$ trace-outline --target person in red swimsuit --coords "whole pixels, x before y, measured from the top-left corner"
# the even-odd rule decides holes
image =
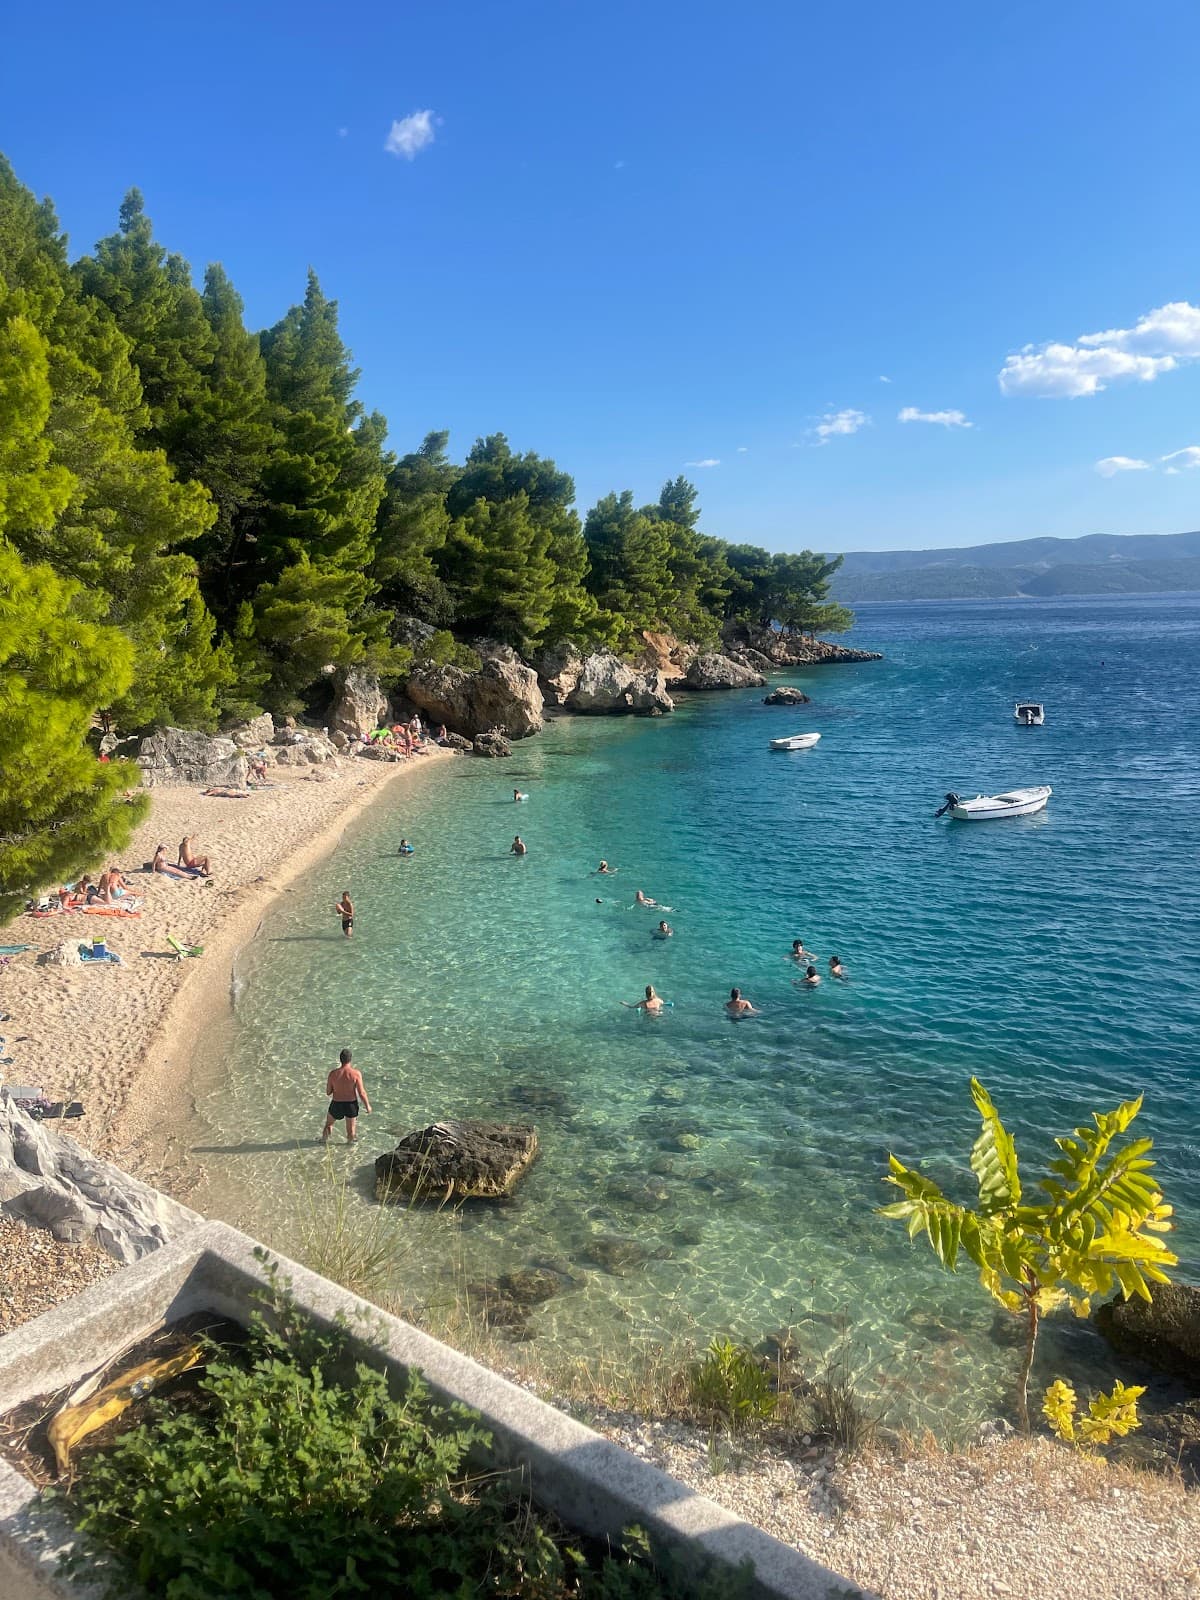
[[[330,1137],[335,1121],[345,1120],[347,1142],[354,1142],[357,1137],[357,1119],[361,1108],[370,1114],[372,1110],[361,1074],[352,1064],[352,1053],[348,1048],[340,1052],[339,1065],[328,1074],[326,1092],[331,1096],[321,1140],[325,1143]]]

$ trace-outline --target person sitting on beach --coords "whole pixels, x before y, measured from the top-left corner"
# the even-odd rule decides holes
[[[838,955],[834,955],[830,958],[829,969],[831,977],[845,981],[848,979],[848,974]]]
[[[814,953],[805,949],[802,939],[796,939],[792,941],[791,958],[797,962],[807,964],[816,958]]]
[[[335,904],[335,911],[341,918],[344,937],[348,938],[352,937],[354,921],[354,908],[348,889],[343,891],[341,898]]]
[[[523,856],[527,854],[527,847],[519,834],[514,839],[509,852],[518,856]]]
[[[179,848],[178,859],[178,865],[194,872],[198,871],[206,876],[210,875],[210,868],[209,859],[206,855],[202,857],[196,856],[192,848],[195,839],[194,835],[184,836]]]
[[[804,986],[814,987],[820,984],[821,978],[815,966],[810,964],[807,968],[803,982]]]
[[[352,1066],[352,1052],[344,1048],[340,1053],[338,1066],[328,1074],[326,1090],[330,1100],[321,1141],[327,1142],[332,1132],[335,1121],[345,1119],[347,1143],[357,1140],[357,1118],[361,1109],[370,1114],[372,1110],[361,1074]]]
[[[659,939],[667,939],[673,936],[673,929],[666,920],[661,920],[657,926],[652,932],[652,937]]]
[[[436,736],[436,743],[440,746],[446,746],[448,742],[449,736],[446,724],[441,724],[438,729]]]
[[[760,1014],[759,1010],[743,997],[739,988],[735,987],[731,989],[729,1000],[725,1004],[724,1009],[729,1016],[734,1019],[739,1019]]]
[[[610,875],[619,869],[609,867],[608,861],[602,858],[596,870],[596,875]]]
[[[621,1001],[626,1008],[643,1010],[647,1015],[654,1015],[660,1013],[663,1008],[664,1002],[657,994],[653,986],[648,984],[645,989],[645,995],[643,999],[635,1003]]]
[[[165,874],[178,869],[170,869],[169,864],[166,859],[166,847],[161,842],[156,848],[151,865],[151,872]]]
[[[263,783],[267,782],[267,770],[265,753],[261,751],[250,760],[250,774],[257,781]]]
[[[650,907],[656,907],[658,903],[654,898],[645,896],[644,892],[640,888],[636,891],[635,898],[635,904],[639,906]]]

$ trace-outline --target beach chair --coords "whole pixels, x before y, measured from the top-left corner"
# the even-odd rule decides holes
[[[167,941],[174,951],[178,960],[182,960],[188,957],[198,958],[204,954],[204,945],[187,946],[173,936],[167,934]]]

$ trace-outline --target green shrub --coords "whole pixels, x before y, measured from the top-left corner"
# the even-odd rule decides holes
[[[689,1391],[692,1404],[705,1415],[723,1417],[736,1427],[766,1420],[775,1412],[777,1401],[768,1374],[751,1349],[727,1339],[714,1339],[703,1359],[692,1366]]]
[[[351,1359],[345,1326],[323,1332],[304,1317],[269,1268],[265,1295],[271,1318],[252,1317],[249,1342],[236,1360],[214,1347],[193,1406],[150,1399],[147,1420],[83,1459],[78,1480],[65,1496],[66,1509],[91,1544],[64,1557],[67,1572],[101,1582],[111,1600],[136,1587],[155,1600],[317,1600],[363,1595],[455,1600],[478,1593],[535,1600],[638,1600],[690,1595],[712,1600],[748,1593],[752,1572],[721,1570],[699,1585],[655,1572],[643,1534],[627,1529],[623,1551],[583,1554],[555,1537],[506,1476],[463,1477],[468,1451],[491,1444],[476,1415],[459,1406],[434,1405],[419,1374],[409,1373],[399,1398],[392,1396],[386,1375]]]

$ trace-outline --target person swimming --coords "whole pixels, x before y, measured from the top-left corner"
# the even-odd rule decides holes
[[[525,856],[527,853],[527,846],[519,834],[514,837],[513,843],[510,848],[510,853],[519,856]]]
[[[526,800],[529,798],[528,794],[523,792],[518,789],[514,789],[513,794],[513,798],[514,802],[521,802]]]
[[[802,939],[796,939],[792,941],[791,958],[799,963],[808,963],[815,959],[815,953],[805,949]]]
[[[830,958],[829,967],[830,975],[834,978],[846,981],[848,978],[848,974],[839,957],[835,955]]]
[[[412,855],[414,852],[414,848],[406,839],[402,837],[398,849],[398,854],[405,855]]]
[[[724,1009],[729,1017],[735,1020],[762,1014],[748,1000],[743,997],[739,988],[735,987],[730,990],[730,998],[725,1004]]]
[[[807,968],[803,982],[805,986],[814,987],[820,984],[821,978],[815,966],[810,964]]]
[[[667,921],[662,920],[652,932],[652,937],[659,939],[667,939],[673,936],[674,931]]]
[[[602,858],[595,872],[596,875],[611,875],[619,869],[612,868],[606,860]]]
[[[640,888],[636,890],[635,899],[635,904],[640,906],[649,907],[655,907],[659,904],[654,898],[646,896]]]
[[[664,1001],[656,992],[653,986],[648,984],[645,989],[645,997],[637,1003],[621,1002],[626,1008],[643,1010],[647,1015],[656,1015],[663,1009]]]

